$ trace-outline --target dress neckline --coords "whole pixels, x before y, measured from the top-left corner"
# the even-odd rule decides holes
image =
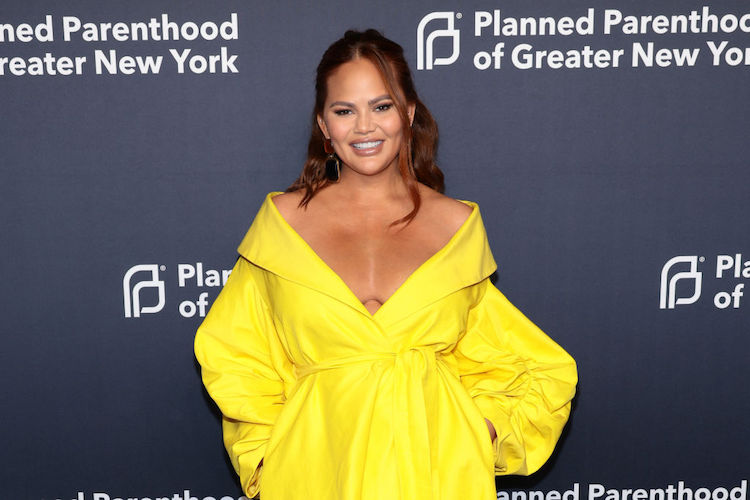
[[[477,215],[479,209],[475,203],[463,200],[457,200],[473,208],[471,212],[445,244],[413,270],[409,274],[396,289],[379,307],[375,312],[371,313],[353,291],[343,278],[337,273],[333,269],[285,219],[272,199],[283,192],[275,191],[268,194],[267,201],[273,214],[279,221],[294,237],[312,258],[322,266],[327,272],[341,283],[357,304],[359,309],[369,317],[374,318],[389,304],[393,302],[393,298],[412,281],[414,276],[419,274],[433,262],[449,250],[455,243]]]

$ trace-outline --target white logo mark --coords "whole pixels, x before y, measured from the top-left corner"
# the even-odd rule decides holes
[[[676,304],[691,304],[696,302],[699,298],[701,293],[702,277],[702,273],[697,270],[698,266],[698,256],[676,256],[666,262],[661,271],[660,300],[660,309],[674,309]],[[678,281],[688,279],[694,280],[694,291],[692,296],[676,298],[676,285]],[[679,264],[689,264],[689,270],[675,273],[670,280],[669,273],[672,267]]]
[[[156,264],[142,264],[131,267],[125,274],[123,278],[123,293],[125,318],[133,317],[138,318],[143,313],[156,313],[162,310],[165,304],[165,289],[164,282],[159,279],[159,266]],[[146,288],[157,288],[158,300],[156,305],[141,307],[140,300],[140,291]],[[151,274],[150,279],[142,280],[131,286],[131,281],[134,275],[141,272],[147,272]]]
[[[418,24],[417,33],[417,69],[420,70],[426,69],[431,70],[434,65],[449,65],[453,63],[458,59],[460,51],[460,34],[459,30],[455,29],[455,17],[453,12],[433,12],[424,16]],[[433,46],[435,39],[441,37],[450,37],[452,40],[452,54],[448,57],[439,57],[433,58]],[[447,24],[447,29],[441,29],[432,31],[425,40],[425,29],[428,23],[437,19],[445,20]]]

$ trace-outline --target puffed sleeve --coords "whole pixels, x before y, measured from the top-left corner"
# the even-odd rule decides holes
[[[232,463],[239,476],[243,490],[248,497],[254,497],[259,492],[260,465],[272,427],[284,403],[284,383],[272,361],[274,348],[274,328],[270,312],[259,292],[252,264],[240,256],[226,283],[197,332],[195,343],[196,357],[201,366],[203,384],[223,414],[222,423],[224,442]]]
[[[550,456],[568,418],[577,380],[577,372],[574,360],[508,301],[488,279],[477,284],[479,299],[470,311],[466,332],[456,346],[456,357],[462,382],[485,418],[492,422],[497,432],[495,443],[495,470],[498,475],[513,474],[528,475],[539,469]]]

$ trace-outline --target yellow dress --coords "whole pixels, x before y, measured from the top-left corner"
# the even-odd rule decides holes
[[[269,194],[239,248],[240,256],[229,279],[197,333],[195,349],[206,388],[223,413],[223,440],[248,498],[260,492],[262,500],[419,500],[496,499],[494,474],[531,474],[548,459],[568,417],[577,379],[574,360],[521,313],[488,281],[495,267],[477,204],[466,202],[474,210],[448,243],[418,268],[374,314],[370,314],[352,292],[285,221],[271,200],[276,193]],[[498,435],[493,447],[484,418],[493,423]]]

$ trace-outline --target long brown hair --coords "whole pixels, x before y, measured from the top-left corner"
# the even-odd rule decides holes
[[[421,203],[418,186],[420,182],[442,193],[444,189],[444,176],[434,161],[437,147],[438,133],[437,124],[428,110],[417,95],[409,68],[404,56],[402,47],[372,28],[362,32],[350,30],[326,50],[317,68],[315,89],[316,94],[307,159],[299,177],[286,191],[306,190],[299,206],[306,206],[316,193],[330,182],[325,175],[325,163],[327,155],[324,149],[324,136],[317,122],[317,116],[322,115],[327,94],[327,79],[340,65],[358,58],[367,59],[377,68],[400,116],[402,122],[403,138],[398,157],[398,168],[410,194],[414,207],[411,212],[393,223],[409,222],[415,217]],[[407,111],[409,105],[415,105],[414,119],[410,127]]]

